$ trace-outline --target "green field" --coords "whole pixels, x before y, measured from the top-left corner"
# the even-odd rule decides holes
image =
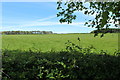
[[[56,51],[65,50],[66,44],[65,46],[65,42],[67,42],[69,40],[74,43],[79,44],[78,40],[77,39],[79,36],[81,40],[80,42],[80,46],[84,47],[88,47],[88,46],[92,45],[98,50],[96,51],[103,50],[110,52],[110,53],[115,51],[115,49],[118,49],[118,34],[114,34],[116,33],[112,34],[107,34],[102,38],[99,37],[101,36],[94,37],[94,34],[53,34],[37,35],[2,35],[2,49],[14,50],[18,49],[25,50],[31,49],[35,49],[43,51],[48,51],[52,50]]]

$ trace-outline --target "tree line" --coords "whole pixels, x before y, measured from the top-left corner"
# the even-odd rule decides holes
[[[120,29],[118,28],[109,28],[107,29],[95,30],[90,33],[120,33]]]
[[[53,32],[51,31],[4,31],[0,33],[3,34],[7,34],[5,35],[16,34],[53,34]]]

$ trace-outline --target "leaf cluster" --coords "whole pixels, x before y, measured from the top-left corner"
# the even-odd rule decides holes
[[[106,29],[110,27],[112,23],[113,24],[117,27],[118,27],[120,23],[119,24],[120,20],[119,18],[120,16],[120,1],[116,2],[89,2],[87,4],[89,3],[89,5],[85,6],[85,2],[76,1],[72,0],[69,1],[64,3],[61,2],[63,1],[57,2],[58,6],[57,8],[59,11],[57,15],[57,17],[61,17],[60,21],[59,19],[60,23],[61,23],[67,22],[68,24],[73,22],[72,21],[76,19],[77,16],[73,13],[77,11],[81,11],[86,15],[95,15],[95,18],[92,20],[88,20],[90,21],[85,22],[85,26],[86,25],[89,27],[93,27],[99,30],[104,29],[102,28],[106,28]],[[95,33],[96,36],[99,33]],[[102,36],[104,34],[103,32]]]
[[[69,46],[73,48],[74,47],[75,50],[67,51],[54,52],[56,51],[49,52],[45,52],[45,53],[39,51],[35,51],[29,50],[29,51],[11,50],[3,50],[2,54],[3,58],[3,71],[2,69],[3,76],[3,80],[90,80],[88,79],[97,80],[119,80],[120,78],[119,76],[120,72],[120,51],[116,51],[115,54],[116,55],[108,55],[108,53],[103,51],[99,52],[101,53],[96,54],[96,52],[92,51],[93,47],[79,49],[83,51],[76,51],[75,46],[76,44],[73,45],[73,46]],[[70,45],[72,43],[71,41]],[[79,38],[78,40],[80,40]]]

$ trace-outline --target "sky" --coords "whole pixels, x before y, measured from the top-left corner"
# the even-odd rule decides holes
[[[56,8],[57,8],[57,6],[56,2],[2,2],[2,29],[1,27],[0,31],[19,31],[17,30],[26,31],[37,31],[35,30],[44,31],[51,31],[55,33],[88,33],[95,29],[94,28],[90,28],[86,26],[84,26],[84,23],[90,19],[92,19],[96,16],[93,15],[93,16],[84,15],[83,12],[75,12],[76,16],[77,14],[77,18],[72,24],[62,23],[62,25],[59,21],[60,18],[55,15],[59,12]]]

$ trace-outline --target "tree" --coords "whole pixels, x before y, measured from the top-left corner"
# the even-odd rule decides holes
[[[113,0],[115,2],[111,2],[107,0],[108,1],[100,2],[96,2],[95,0],[91,2],[88,2],[90,4],[86,6],[83,4],[87,2],[79,2],[81,1],[79,0],[71,0],[64,3],[63,4],[62,0],[61,0],[57,2],[58,6],[57,8],[59,11],[57,15],[57,17],[63,17],[59,20],[61,24],[62,23],[67,22],[68,24],[72,23],[72,21],[76,19],[77,16],[73,13],[76,11],[83,11],[85,15],[96,15],[95,19],[94,20],[90,20],[87,22],[85,22],[85,25],[89,26],[87,27],[92,27],[97,28],[98,31],[104,28],[107,29],[109,29],[109,26],[112,24],[114,24],[117,28],[119,23],[120,25],[120,1],[116,2],[117,1]],[[97,34],[99,33],[95,33],[95,36],[99,35]],[[104,33],[100,36],[102,37],[105,33]]]

